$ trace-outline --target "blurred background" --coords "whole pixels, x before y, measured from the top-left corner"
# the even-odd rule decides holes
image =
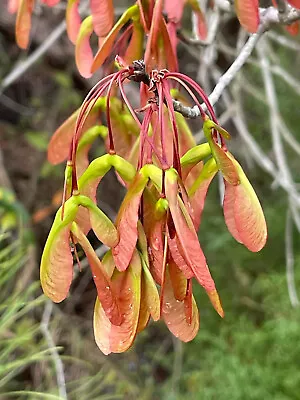
[[[300,240],[296,197],[299,189],[300,121],[299,105],[300,83],[300,36],[291,36],[280,27],[267,34],[260,48],[250,58],[216,106],[217,113],[233,137],[229,147],[242,164],[262,203],[268,224],[269,236],[267,246],[258,254],[254,254],[235,242],[226,229],[220,203],[219,187],[216,180],[209,191],[199,236],[223,303],[226,317],[222,321],[212,308],[199,285],[193,285],[200,312],[200,332],[191,343],[183,344],[173,337],[162,322],[152,323],[138,336],[132,349],[121,355],[103,356],[93,339],[92,316],[96,293],[89,268],[83,268],[74,281],[69,298],[59,305],[50,303],[42,294],[39,282],[39,259],[55,213],[60,204],[65,165],[52,166],[48,163],[46,152],[49,139],[55,130],[81,103],[89,88],[98,80],[99,76],[86,80],[80,77],[75,65],[73,45],[67,39],[64,26],[64,2],[52,9],[37,4],[32,27],[32,40],[28,51],[20,51],[15,43],[14,32],[15,17],[6,12],[6,0],[0,0],[0,328],[0,399],[66,399],[108,400],[116,399],[215,400],[279,400],[300,399],[300,312],[297,291],[300,287]],[[223,13],[220,19],[218,32],[212,45],[179,43],[178,52],[181,71],[193,77],[210,93],[219,77],[232,63],[248,38],[233,15]],[[100,188],[99,203],[102,209],[113,218],[124,194],[113,173],[109,174]],[[264,61],[268,63],[276,95],[277,115],[282,124],[279,133],[279,152],[272,124],[274,108],[265,94]],[[199,142],[203,139],[197,120],[190,124]],[[93,157],[104,153],[104,144],[99,141],[93,151]],[[192,36],[192,28],[188,14],[183,30]],[[125,9],[126,1],[113,2],[119,14]]]

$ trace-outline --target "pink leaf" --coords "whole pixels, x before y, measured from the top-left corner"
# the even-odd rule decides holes
[[[300,9],[300,0],[288,0],[288,3],[292,6],[298,9]]]
[[[165,227],[165,218],[157,221],[153,221],[148,237],[148,241],[150,258],[150,267],[151,273],[158,284],[161,285],[163,272],[164,244],[164,239],[163,235]]]
[[[234,164],[228,155],[228,153],[223,149],[212,139],[211,143],[210,144],[212,148],[212,152],[218,166],[224,177],[229,183],[233,185],[237,185],[239,182],[239,178]]]
[[[209,159],[205,164],[202,170],[189,191],[191,199],[191,205],[194,212],[193,222],[196,230],[198,230],[200,225],[202,212],[203,212],[204,206],[205,201],[208,189],[211,183],[217,172],[217,168],[214,159]]]
[[[257,0],[235,0],[235,7],[237,15],[238,18],[240,23],[248,32],[253,33],[257,32],[257,31],[259,24],[259,1]]]
[[[185,342],[188,342],[194,339],[198,332],[199,328],[199,315],[196,303],[193,297],[192,300],[192,314],[191,321],[187,321],[186,316],[185,306],[185,302],[183,301],[176,300],[174,296],[172,287],[168,273],[167,272],[165,281],[164,294],[162,309],[162,316],[165,321],[168,328],[176,337]]]
[[[92,76],[91,67],[93,63],[93,55],[92,50],[90,44],[90,38],[93,31],[92,16],[85,18],[82,22],[76,42],[75,54],[76,64],[78,69],[80,73],[84,78],[88,78]]]
[[[181,246],[182,254],[188,265],[190,267],[198,281],[206,291],[211,300],[213,300],[212,304],[218,313],[223,317],[223,309],[217,296],[210,296],[216,292],[215,285],[207,265],[206,260],[199,243],[197,234],[190,216],[189,215],[178,195],[177,176],[173,170],[166,170],[166,179],[165,183],[166,189],[166,197],[169,202],[169,206],[174,223],[179,242]]]
[[[70,40],[75,46],[77,38],[80,30],[81,22],[81,18],[78,9],[79,4],[79,0],[68,0],[68,2],[66,12],[67,33]]]
[[[144,276],[142,276],[141,285],[141,302],[140,306],[138,323],[137,330],[137,334],[144,330],[146,327],[150,319],[150,313],[148,308],[147,299],[145,296],[145,285],[146,285]]]
[[[75,130],[76,121],[80,110],[78,109],[55,131],[52,137],[48,146],[48,160],[51,164],[56,165],[62,162],[68,158],[70,148],[72,140]],[[91,127],[95,125],[99,117],[99,108],[95,106],[91,111],[88,116],[82,130],[82,134],[86,131]]]
[[[85,235],[75,226],[73,226],[72,231],[76,237],[79,243],[83,249],[88,259],[91,270],[93,277],[94,282],[97,289],[97,294],[103,308],[107,317],[113,325],[121,325],[123,318],[120,311],[120,307],[117,300],[117,294],[111,284],[110,279],[110,274],[106,270],[104,266],[99,259],[91,245]]]
[[[99,68],[100,68],[106,59],[110,54],[115,41],[121,28],[133,17],[137,15],[138,11],[138,6],[134,5],[126,10],[124,13],[113,27],[111,31],[109,32],[95,56],[92,66],[91,71],[93,73]]]
[[[112,277],[111,286],[117,295],[121,313],[124,317],[123,321],[119,326],[113,325],[107,317],[101,304],[97,298],[95,306],[94,317],[94,331],[96,343],[102,352],[107,355],[111,353],[120,353],[126,351],[132,344],[136,334],[139,318],[139,313],[141,301],[141,261],[136,251],[132,258],[130,265],[126,271],[122,273],[115,270]]]
[[[226,186],[226,191],[230,190],[225,197],[224,210],[225,220],[229,230],[237,240],[243,243],[250,251],[257,252],[263,248],[267,239],[267,228],[265,218],[259,201],[254,190],[248,180],[243,170],[231,154],[230,156],[236,166],[239,176],[240,184],[234,187]]]
[[[188,0],[194,12],[196,19],[197,33],[199,37],[201,40],[205,40],[207,37],[207,27],[205,17],[199,5],[199,4],[198,0]]]
[[[236,192],[235,187],[224,181],[225,187],[225,192],[223,206],[224,215],[226,224],[228,229],[231,234],[235,239],[237,241],[242,244],[242,238],[241,240],[240,235],[236,226],[235,215],[234,216],[235,211],[235,207],[234,207],[236,195]]]
[[[29,39],[31,24],[31,17],[34,5],[34,0],[20,0],[17,16],[15,29],[16,39],[17,44],[20,48],[25,49],[28,47]]]
[[[168,20],[176,23],[180,22],[182,17],[184,5],[184,0],[165,0],[164,10],[168,17]]]
[[[8,12],[11,14],[15,14],[18,10],[19,4],[19,0],[8,0]]]
[[[194,276],[194,273],[189,265],[188,265],[184,256],[184,253],[176,232],[172,234],[168,228],[168,244],[169,250],[173,259],[175,263],[182,272],[186,278],[187,279],[188,279]]]
[[[137,224],[138,220],[138,211],[142,194],[148,181],[142,174],[137,174],[135,180],[129,188],[118,213],[116,224],[120,239],[119,242],[112,250],[116,266],[119,271],[124,271],[128,267],[135,248],[138,236]]]
[[[138,60],[142,58],[143,53],[143,49],[144,33],[140,24],[134,21],[133,25],[133,29],[131,38],[125,53],[124,58],[125,62],[129,65],[135,60]]]
[[[59,0],[41,0],[42,2],[43,3],[50,7],[54,7],[56,5],[61,1]]]
[[[94,30],[97,36],[102,37],[106,36],[112,28],[114,20],[114,9],[112,0],[90,0],[90,5],[93,21]]]
[[[146,299],[146,302],[148,310],[150,314],[154,321],[156,321],[160,319],[160,300],[158,291],[156,285],[150,272],[144,260],[142,260],[143,272],[142,277],[143,275],[144,287],[144,295]]]
[[[186,296],[187,286],[187,280],[185,276],[172,259],[168,259],[168,266],[171,283],[173,288],[174,296],[176,300],[182,301],[184,300]]]

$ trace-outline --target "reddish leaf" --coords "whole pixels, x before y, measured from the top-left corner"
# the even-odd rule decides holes
[[[145,279],[145,278],[142,274],[141,287],[141,301],[139,315],[137,330],[137,334],[144,330],[146,327],[150,319],[150,313],[148,309],[147,300],[145,296],[145,284],[146,286]]]
[[[151,273],[157,283],[161,286],[163,270],[164,246],[164,238],[163,234],[165,229],[165,218],[161,219],[162,220],[153,221],[152,228],[149,233],[148,237],[148,241],[150,258],[150,267]]]
[[[144,32],[141,26],[138,22],[134,22],[133,24],[133,28],[132,35],[124,56],[125,63],[129,65],[135,60],[137,60],[141,59],[143,54],[143,50]]]
[[[160,300],[158,291],[152,276],[147,265],[146,264],[144,260],[142,260],[143,273],[144,287],[144,295],[146,300],[147,308],[154,321],[156,321],[160,319]]]
[[[233,185],[238,185],[239,183],[239,179],[238,174],[236,168],[234,164],[228,155],[228,153],[224,150],[213,140],[212,140],[210,144],[211,145],[212,153],[220,170],[222,173],[226,181]]]
[[[193,220],[196,231],[199,229],[201,218],[208,189],[211,183],[217,172],[217,167],[214,159],[211,159],[206,162],[200,174],[190,189],[189,194],[191,198],[191,205],[194,212],[193,216]]]
[[[166,171],[166,178],[165,182],[166,192],[166,197],[169,202],[169,206],[174,223],[179,242],[181,246],[182,254],[188,265],[191,269],[199,282],[204,288],[211,299],[210,293],[215,291],[215,285],[207,265],[206,260],[199,243],[197,234],[192,221],[184,205],[178,195],[177,176],[173,169]],[[213,303],[213,305],[217,312],[223,317],[223,311],[219,300],[214,297],[213,299],[217,301]]]
[[[100,68],[106,59],[110,54],[111,50],[119,32],[124,25],[133,17],[138,14],[138,6],[134,5],[126,10],[120,18],[106,37],[94,58],[91,70],[92,74],[99,68]]]
[[[54,7],[56,5],[61,1],[59,0],[41,0],[42,2],[43,3],[50,7]]]
[[[124,318],[123,322],[118,326],[112,324],[107,317],[101,304],[97,298],[95,306],[94,317],[94,333],[96,342],[101,351],[107,355],[111,353],[120,353],[126,351],[132,344],[136,334],[138,324],[141,296],[141,264],[139,256],[136,251],[129,266],[126,271],[122,273],[115,271],[112,277],[111,285],[113,289],[118,295],[118,302],[120,305],[120,311]]]
[[[189,323],[187,324],[191,324],[192,319],[193,315],[193,302],[192,285],[192,281],[190,278],[187,283],[187,289],[186,296],[184,300],[184,302],[186,321]]]
[[[165,0],[164,9],[165,13],[167,14],[168,18],[169,21],[173,21],[176,23],[180,22],[182,17],[184,5],[184,0]]]
[[[15,14],[18,10],[19,4],[19,0],[8,0],[8,12],[11,14]]]
[[[116,223],[120,239],[118,244],[112,250],[116,266],[119,271],[124,271],[128,267],[135,248],[138,236],[137,224],[138,220],[138,211],[142,194],[148,181],[142,174],[138,173],[133,183],[129,188],[120,208],[117,216]]]
[[[56,165],[62,162],[68,158],[70,148],[75,129],[76,122],[80,109],[78,109],[55,131],[52,137],[48,146],[48,160],[51,164]],[[99,114],[100,103],[96,103],[96,105],[92,109],[87,118],[82,130],[82,134],[90,128],[96,124]]]
[[[236,226],[235,215],[235,207],[234,207],[236,196],[236,192],[235,187],[224,181],[225,187],[225,192],[223,204],[223,208],[225,220],[228,229],[231,234],[239,243],[243,243],[241,238]]]
[[[188,1],[192,8],[194,12],[196,19],[197,33],[199,37],[201,40],[205,40],[207,37],[207,27],[205,17],[199,5],[199,4],[198,0],[188,0]]]
[[[288,0],[288,3],[292,6],[298,9],[300,9],[300,0]]]
[[[257,32],[257,31],[259,24],[259,1],[257,0],[235,0],[234,4],[235,4],[236,13],[240,23],[248,32],[253,33]]]
[[[166,67],[171,71],[175,71],[175,72],[179,70],[177,57],[176,52],[176,50],[173,45],[170,37],[169,34],[166,23],[164,19],[161,19],[160,29],[163,41],[162,51],[164,55],[164,61],[165,59],[164,66]]]
[[[186,279],[188,279],[194,276],[194,273],[191,268],[187,263],[186,259],[185,259],[183,250],[177,235],[176,232],[172,235],[170,231],[170,229],[168,229],[168,245],[172,258],[177,266],[181,270],[184,275]]]
[[[92,50],[90,44],[90,38],[93,31],[92,16],[90,16],[85,18],[81,24],[78,36],[76,42],[75,55],[76,63],[78,70],[83,77],[87,78],[91,77],[92,73],[91,71],[91,67],[93,63],[93,55]]]
[[[168,261],[168,268],[171,282],[174,294],[175,299],[180,301],[184,300],[186,296],[187,286],[187,279],[175,263],[171,257]]]
[[[178,40],[177,33],[177,24],[169,21],[167,24],[167,29],[170,42],[172,46],[173,52],[175,55],[176,53]]]
[[[295,21],[295,22],[289,25],[285,26],[285,28],[290,34],[294,36],[298,35],[299,31],[299,21]]]
[[[79,4],[79,0],[68,0],[67,8],[66,11],[66,15],[67,33],[70,40],[75,46],[77,38],[80,30],[81,22],[81,18],[78,9]]]
[[[111,29],[113,25],[114,19],[114,9],[112,0],[90,0],[90,4],[91,12],[93,20],[94,31],[99,37],[103,37],[107,35]]]
[[[74,223],[73,226],[72,231],[87,256],[93,277],[94,282],[97,289],[97,294],[103,308],[107,317],[113,325],[121,325],[123,318],[120,311],[120,307],[117,300],[117,295],[111,285],[110,280],[110,276],[102,264],[95,252],[90,243],[86,237]]]
[[[168,328],[176,337],[185,342],[191,341],[196,336],[199,329],[199,315],[196,303],[192,296],[192,317],[190,323],[186,320],[185,303],[186,302],[182,301],[176,300],[174,296],[172,287],[168,273],[167,272],[166,277],[164,291],[164,296],[162,308],[162,316],[165,321]]]
[[[20,48],[25,49],[28,47],[29,39],[31,24],[31,17],[34,5],[34,0],[20,0],[17,16],[15,28],[16,42]]]
[[[230,155],[237,169],[241,183],[233,188],[228,185],[226,188],[226,197],[226,202],[224,202],[224,209],[225,221],[230,231],[236,239],[244,244],[250,251],[257,252],[263,248],[267,239],[267,230],[266,223],[261,206],[254,190],[248,180],[241,167],[235,159]]]

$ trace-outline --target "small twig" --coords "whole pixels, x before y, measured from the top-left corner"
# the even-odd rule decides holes
[[[279,44],[287,48],[298,52],[299,50],[300,52],[300,44],[294,40],[292,40],[289,38],[285,36],[281,35],[276,32],[272,31],[269,31],[267,34],[268,37]]]
[[[53,338],[49,330],[49,325],[51,316],[53,309],[53,304],[49,299],[45,306],[40,327],[43,333],[52,356],[54,365],[55,366],[56,376],[59,394],[63,399],[67,399],[66,385],[65,381],[64,368],[62,361],[55,346]]]
[[[7,88],[23,75],[27,70],[41,58],[49,49],[61,36],[66,30],[66,25],[65,20],[58,25],[48,37],[29,57],[14,68],[3,80],[0,85],[0,94]]]
[[[285,233],[285,243],[286,265],[286,274],[288,291],[290,299],[291,305],[294,307],[299,307],[300,303],[297,295],[295,283],[294,268],[294,262],[293,239],[293,226],[292,222],[291,211],[287,210],[286,222]]]

